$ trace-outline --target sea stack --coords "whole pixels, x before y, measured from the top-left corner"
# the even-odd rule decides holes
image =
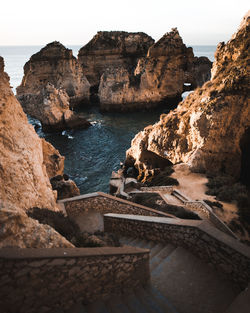
[[[250,128],[249,79],[248,67],[249,59],[248,50],[250,42],[249,35],[249,14],[247,14],[236,34],[226,43],[220,43],[215,54],[215,60],[212,70],[212,79],[193,92],[170,113],[161,115],[159,122],[146,128],[135,136],[127,153],[126,161],[127,165],[134,165],[140,172],[142,178],[150,167],[154,166],[154,155],[158,158],[167,159],[174,164],[181,162],[188,163],[192,171],[199,172],[210,172],[227,174],[237,178],[243,175],[249,176],[250,140]],[[150,152],[150,161],[146,156]]]
[[[92,95],[98,93],[99,86],[101,77],[106,70],[114,69],[118,67],[126,68],[129,71],[133,71],[137,64],[139,58],[146,56],[148,49],[155,42],[152,38],[146,34],[141,32],[133,33],[134,32],[114,31],[100,31],[91,39],[89,43],[84,46],[79,50],[78,57],[79,63],[81,64],[83,71],[91,85],[91,89]]]
[[[108,68],[102,76],[99,88],[99,93],[101,109],[105,111],[113,110],[124,111],[155,107],[160,104],[165,104],[165,106],[172,104],[176,104],[182,100],[181,96],[184,91],[192,90],[206,81],[210,79],[211,62],[205,57],[194,57],[192,48],[187,48],[180,37],[178,30],[175,27],[171,32],[167,33],[158,41],[151,46],[148,51],[146,56],[139,59],[136,68],[132,70],[123,66],[115,68]]]
[[[74,106],[82,104],[89,101],[89,84],[80,67],[77,60],[73,55],[71,50],[66,48],[60,43],[55,41],[47,45],[31,57],[24,67],[24,76],[21,84],[17,89],[17,96],[22,105],[25,112],[31,116],[36,118],[41,121],[44,130],[49,131],[60,131],[64,129],[79,128],[85,128],[91,125],[81,116],[76,116],[72,110]]]

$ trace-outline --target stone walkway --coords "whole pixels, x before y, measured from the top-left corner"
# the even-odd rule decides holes
[[[66,313],[192,313],[225,313],[228,308],[239,293],[239,289],[237,288],[222,275],[214,271],[210,266],[199,259],[186,250],[180,247],[176,247],[171,244],[161,244],[139,239],[127,238],[121,238],[121,242],[125,245],[150,249],[150,261],[151,281],[149,285],[145,287],[141,287],[136,290],[131,290],[131,293],[118,297],[114,297],[105,302],[101,301],[85,306],[78,304]]]

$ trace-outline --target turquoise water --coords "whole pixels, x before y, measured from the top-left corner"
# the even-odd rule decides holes
[[[65,164],[65,171],[71,178],[75,180],[82,193],[87,193],[100,190],[101,191],[107,192],[109,187],[109,179],[112,171],[119,168],[120,161],[124,160],[126,151],[130,146],[131,141],[135,135],[145,127],[158,121],[161,113],[165,113],[169,110],[158,109],[153,112],[119,113],[109,113],[101,114],[96,107],[90,106],[83,111],[87,119],[92,122],[92,126],[86,130],[72,131],[53,134],[46,134],[39,130],[38,131],[39,136],[43,137],[50,142],[66,157]],[[23,74],[23,66],[30,56],[40,50],[41,46],[16,46],[6,47],[0,46],[0,56],[3,56],[5,60],[5,70],[9,74],[14,93],[16,87],[20,84]],[[195,55],[199,56],[203,55],[209,57],[212,61],[216,46],[193,46]],[[80,46],[69,46],[73,51],[76,56]],[[30,122],[34,123],[34,119],[30,119]]]

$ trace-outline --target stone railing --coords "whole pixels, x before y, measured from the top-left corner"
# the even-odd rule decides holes
[[[238,239],[238,238],[223,221],[214,214],[211,207],[207,205],[204,201],[187,201],[186,203],[185,201],[185,206],[192,211],[194,211],[198,213],[198,215],[202,218],[205,216],[215,227],[236,239]]]
[[[174,187],[172,186],[154,186],[150,187],[142,187],[141,186],[140,191],[145,192],[159,192],[157,191],[161,192],[172,193],[174,189]]]
[[[100,299],[104,299],[112,295],[122,293],[138,286],[146,284],[150,277],[149,270],[149,250],[129,247],[119,248],[81,248],[69,249],[71,248],[31,249],[6,248],[0,249],[0,310],[2,313],[13,312],[24,313],[53,312],[58,308],[66,309],[70,307],[75,303],[84,302],[85,304]]]
[[[100,213],[104,214],[109,213],[130,214],[152,216],[160,216],[177,218],[170,214],[158,211],[154,209],[132,202],[101,192],[94,193],[70,198],[58,201],[59,204],[64,206],[68,216],[73,219],[79,216],[82,212],[87,211],[92,209]]]
[[[218,270],[226,274],[243,289],[247,286],[250,280],[250,248],[246,246],[212,226],[207,221],[181,220],[177,220],[159,217],[139,216],[115,214],[108,214],[104,216],[104,223],[105,231],[120,234],[118,235],[129,236],[157,242],[165,243],[169,242],[177,246],[181,246],[187,249],[213,266]]]

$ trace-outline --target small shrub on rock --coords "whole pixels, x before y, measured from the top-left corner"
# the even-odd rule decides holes
[[[153,186],[164,186],[175,185],[179,185],[179,184],[178,180],[170,176],[174,171],[172,167],[173,166],[169,166],[164,169],[165,170],[158,172],[160,173],[152,177],[152,179],[148,182],[145,184],[150,187]]]

